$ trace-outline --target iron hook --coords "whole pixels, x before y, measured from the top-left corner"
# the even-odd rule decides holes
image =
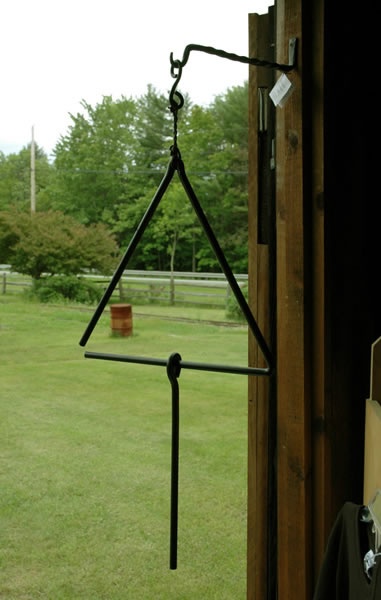
[[[171,53],[170,56],[171,69],[170,70],[172,78],[176,79],[171,89],[169,96],[170,110],[175,114],[178,110],[182,108],[184,104],[184,98],[181,93],[177,89],[177,87],[181,78],[183,65],[180,60],[173,60],[173,53]]]

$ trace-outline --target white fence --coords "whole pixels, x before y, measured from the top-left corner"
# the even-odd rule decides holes
[[[225,308],[232,293],[230,286],[223,273],[166,272],[158,271],[126,270],[112,296],[121,301],[150,304],[150,303],[178,305],[182,304],[206,306]],[[26,276],[11,272],[8,265],[0,265],[1,287],[1,294],[16,292],[31,285],[31,280]],[[111,278],[88,273],[85,277],[106,289]],[[236,281],[241,288],[247,284],[247,274],[239,274],[235,276]]]

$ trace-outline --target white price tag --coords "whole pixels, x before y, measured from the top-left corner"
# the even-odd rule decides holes
[[[274,86],[269,95],[273,102],[275,106],[283,107],[286,101],[292,92],[294,87],[292,83],[285,74],[282,74]]]

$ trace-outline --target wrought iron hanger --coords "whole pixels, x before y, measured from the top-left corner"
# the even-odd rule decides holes
[[[89,358],[167,367],[167,375],[172,387],[172,441],[171,472],[170,569],[177,569],[178,486],[179,444],[179,396],[178,379],[182,368],[209,371],[261,376],[271,376],[275,367],[273,356],[229,265],[187,176],[181,154],[177,144],[177,130],[178,112],[184,104],[184,98],[177,89],[182,74],[182,70],[187,61],[192,50],[201,51],[229,59],[253,65],[276,69],[286,72],[295,67],[295,57],[296,39],[292,38],[289,44],[289,65],[283,65],[253,58],[243,57],[210,47],[192,44],[186,47],[182,61],[173,59],[172,52],[170,56],[171,68],[171,76],[176,79],[169,94],[169,108],[173,115],[174,132],[173,137],[173,144],[170,149],[171,157],[164,175],[116,270],[79,342],[81,346],[85,346],[113,293],[156,210],[176,172],[232,290],[249,327],[263,355],[266,367],[235,366],[184,361],[178,353],[173,353],[168,360],[154,358],[85,351],[84,356]]]
[[[177,131],[178,111],[184,106],[184,98],[177,88],[182,75],[182,69],[188,61],[191,50],[200,51],[227,59],[257,66],[288,72],[296,68],[296,38],[289,38],[289,64],[282,64],[252,57],[247,57],[206,46],[195,44],[186,45],[182,60],[173,59],[173,53],[170,54],[171,76],[176,79],[169,94],[169,108],[173,115],[174,126],[173,143],[170,149],[171,157],[165,174],[124,255],[121,260],[80,341],[80,346],[85,346],[93,331],[127,265],[169,185],[176,171],[215,253],[221,267],[228,281],[251,330],[263,354],[267,364],[267,369],[243,369],[243,374],[269,375],[272,369],[273,358],[232,272],[219,244],[188,179],[177,143]]]
[[[285,73],[293,70],[296,66],[296,38],[290,38],[289,43],[289,64],[283,64],[269,61],[253,57],[242,56],[209,46],[194,44],[190,44],[185,47],[182,60],[173,60],[173,53],[170,54],[171,70],[172,76],[176,76],[173,68],[184,67],[188,61],[191,51],[200,51],[226,59],[251,65],[268,68],[281,71]]]

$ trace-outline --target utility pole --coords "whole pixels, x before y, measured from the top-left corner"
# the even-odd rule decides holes
[[[36,210],[35,184],[35,151],[34,132],[34,128],[32,125],[31,153],[31,161],[30,165],[31,175],[31,179],[30,183],[31,189],[31,213],[34,213]]]

